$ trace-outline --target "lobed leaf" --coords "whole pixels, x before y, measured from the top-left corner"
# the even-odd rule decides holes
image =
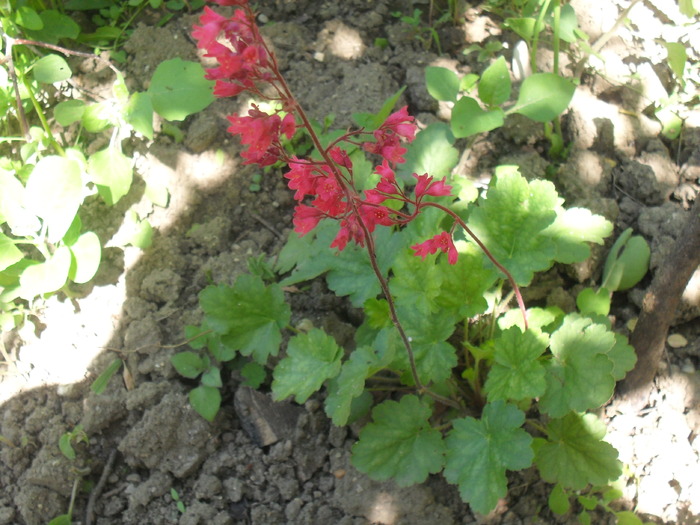
[[[613,225],[603,217],[592,213],[588,210],[583,208],[576,208],[564,209],[559,207],[556,219],[553,224],[546,229],[542,234],[553,239],[556,244],[556,260],[566,264],[583,261],[590,255],[589,243],[603,244],[605,238],[612,233]]]
[[[536,449],[535,461],[544,480],[553,483],[560,483],[563,487],[578,490],[585,488],[588,484],[604,485],[620,476],[622,471],[617,452],[613,446],[602,440],[605,434],[605,426],[592,414],[581,415],[571,412],[562,418],[553,420],[547,425],[548,440]]]
[[[392,477],[400,487],[425,481],[429,474],[438,472],[443,466],[444,443],[440,432],[430,426],[429,420],[433,411],[415,395],[406,395],[398,402],[389,400],[377,405],[372,412],[373,421],[365,426],[360,433],[359,439],[352,448],[352,463],[359,470],[377,480],[386,480]]]
[[[205,313],[208,326],[221,335],[221,341],[228,348],[247,356],[252,355],[257,362],[264,364],[269,355],[277,355],[281,341],[281,330],[289,323],[291,315],[290,308],[286,302],[281,287],[276,284],[266,286],[259,276],[244,274],[238,277],[233,287],[221,285],[207,287],[200,294],[200,304]]]
[[[514,326],[504,331],[494,342],[494,361],[484,387],[490,401],[501,399],[506,400],[511,399],[516,401],[538,397],[544,393],[546,387],[545,376],[545,370],[539,359],[546,349],[548,344],[548,337],[541,333],[537,334],[532,330],[528,330],[523,333],[519,328]]]
[[[530,284],[535,272],[550,268],[556,255],[556,243],[549,237],[541,233],[557,220],[555,209],[558,205],[559,199],[552,183],[541,180],[529,182],[515,169],[498,173],[491,183],[485,197],[478,199],[478,205],[469,216],[468,225],[486,246],[500,263],[510,271],[518,285],[524,286]]]
[[[485,406],[480,420],[469,417],[454,420],[452,429],[445,440],[446,450],[446,464],[444,475],[449,482],[458,484],[461,497],[476,511],[483,514],[489,513],[507,492],[507,480],[504,471],[523,469],[531,465],[533,457],[531,445],[532,437],[521,428],[525,418],[524,413],[515,407],[500,400]]]
[[[607,401],[613,393],[615,382],[613,375],[613,362],[606,356],[616,343],[615,335],[602,324],[594,324],[591,319],[581,317],[576,314],[570,314],[564,318],[562,326],[551,335],[550,346],[553,358],[547,365],[547,390],[540,399],[540,409],[553,417],[562,417],[570,410],[583,411],[598,407]]]
[[[364,391],[365,379],[375,373],[374,369],[379,361],[374,351],[368,347],[360,347],[352,352],[349,359],[343,364],[339,375],[330,380],[328,387],[328,395],[325,401],[325,412],[332,420],[334,425],[341,426],[347,424],[351,411],[353,400],[361,396]]]
[[[458,150],[453,147],[455,139],[448,125],[441,122],[437,122],[430,125],[418,133],[414,141],[406,146],[405,162],[397,167],[397,174],[404,178],[408,183],[412,184],[416,181],[411,175],[415,173],[420,174],[427,173],[436,178],[449,177],[459,158]]]
[[[282,400],[293,395],[296,402],[303,403],[314,393],[319,390],[327,379],[337,376],[340,370],[343,351],[338,345],[333,337],[318,329],[313,329],[309,332],[291,337],[287,349],[287,356],[280,361],[274,369],[272,387],[273,395],[276,400]]]

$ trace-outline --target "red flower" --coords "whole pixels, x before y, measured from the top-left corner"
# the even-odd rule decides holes
[[[417,174],[413,174],[417,181],[414,191],[417,199],[421,199],[424,195],[439,196],[447,196],[451,194],[452,187],[445,184],[445,178],[439,181],[433,182],[433,177],[424,174],[419,176]]]
[[[384,128],[392,130],[397,135],[403,137],[406,141],[411,142],[415,137],[417,130],[417,126],[413,124],[414,118],[408,114],[406,105],[399,110],[387,117],[380,129]]]
[[[415,251],[414,255],[421,256],[424,260],[428,254],[433,254],[440,250],[443,252],[448,254],[448,260],[449,264],[455,264],[457,261],[458,253],[452,239],[451,235],[447,232],[443,232],[422,243],[410,247]]]
[[[294,231],[301,236],[305,235],[315,228],[320,220],[326,216],[321,211],[316,208],[304,205],[299,205],[295,207],[293,219]]]

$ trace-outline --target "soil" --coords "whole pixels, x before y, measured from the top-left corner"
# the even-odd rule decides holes
[[[161,132],[153,141],[133,140],[129,146],[139,175],[130,194],[112,210],[95,200],[87,204],[82,221],[96,231],[107,248],[100,271],[91,284],[74,289],[76,298],[52,297],[22,329],[2,336],[13,361],[4,363],[0,394],[0,524],[40,525],[67,511],[75,481],[79,480],[72,523],[180,525],[367,524],[576,523],[575,515],[555,516],[546,508],[549,489],[533,469],[511,475],[510,493],[490,516],[476,516],[440,476],[406,489],[368,479],[349,464],[349,448],[358,429],[333,427],[324,415],[320,396],[301,406],[276,402],[246,389],[234,375],[226,381],[222,410],[212,425],[198,416],[188,404],[189,384],[175,373],[169,359],[184,339],[183,328],[200,320],[197,293],[210,282],[231,284],[246,269],[249,256],[278,254],[290,229],[291,194],[279,172],[264,175],[260,192],[250,188],[256,169],[240,165],[237,142],[227,135],[225,115],[237,110],[240,100],[220,100],[180,125],[186,139],[180,144]],[[572,147],[566,161],[552,170],[541,126],[516,117],[467,148],[462,142],[461,175],[487,181],[496,165],[515,162],[527,177],[551,177],[569,206],[584,205],[614,221],[617,233],[630,226],[645,237],[652,246],[652,272],[664,259],[700,186],[700,116],[689,112],[681,140],[664,140],[648,108],[673,83],[661,40],[677,41],[682,20],[674,0],[638,3],[601,51],[600,73],[586,72],[562,124]],[[349,126],[352,112],[377,111],[385,99],[405,84],[401,103],[425,125],[444,117],[445,111],[427,94],[423,74],[427,65],[444,65],[462,73],[483,71],[487,64],[461,51],[472,43],[505,42],[508,59],[516,40],[500,31],[497,16],[469,5],[465,21],[440,27],[441,55],[427,49],[392,12],[413,10],[399,1],[262,0],[258,4],[264,34],[272,42],[293,92],[314,119],[334,113],[336,127]],[[619,508],[633,509],[655,523],[700,523],[700,350],[700,276],[691,282],[672,332],[684,336],[686,344],[670,346],[647,407],[641,413],[631,412],[613,400],[599,412],[609,426],[608,439],[620,452],[629,480]],[[145,89],[156,64],[173,57],[199,59],[189,33],[198,14],[183,15],[159,27],[157,13],[145,13],[124,48],[129,56],[123,69],[130,89]],[[326,293],[321,280],[295,300],[295,323],[306,317],[345,341],[358,317],[345,302]],[[551,271],[540,280],[538,300],[572,310],[577,290],[598,278],[609,243],[586,264]],[[627,1],[595,2],[574,1],[581,26],[594,41],[610,29]],[[148,250],[122,246],[129,230],[121,221],[128,208],[149,219],[156,231]],[[649,276],[636,289],[615,295],[614,316],[621,331],[637,315]],[[74,61],[82,87],[97,92],[110,88],[111,75],[91,60]],[[91,382],[118,356],[127,364],[99,396],[90,391]],[[58,449],[59,437],[81,424],[88,439],[75,445],[76,460],[67,460]],[[143,196],[146,182],[165,184],[171,193],[167,208],[155,207]],[[688,31],[690,62],[700,57],[700,34],[697,23]],[[270,435],[260,436],[251,418],[257,414],[271,424]],[[539,58],[545,71],[552,58],[545,45]],[[412,2],[427,13],[428,0]],[[374,46],[375,38],[386,38],[387,47]],[[600,512],[595,523],[613,522]],[[172,489],[185,507],[179,511]]]

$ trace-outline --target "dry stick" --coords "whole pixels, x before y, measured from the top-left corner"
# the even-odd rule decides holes
[[[112,449],[105,465],[98,483],[92,491],[89,498],[86,510],[85,521],[85,525],[92,525],[94,513],[94,506],[97,500],[100,496],[111,472],[116,457],[117,451]]]
[[[700,194],[696,199],[684,226],[677,238],[669,254],[657,271],[650,286],[643,299],[642,311],[630,340],[637,353],[637,364],[619,386],[618,391],[623,399],[638,409],[646,403],[651,386],[664,350],[668,329],[674,317],[683,292],[691,276],[700,264]]]

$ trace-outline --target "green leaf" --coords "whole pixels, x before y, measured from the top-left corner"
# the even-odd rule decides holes
[[[76,454],[74,448],[72,447],[71,440],[72,437],[70,433],[65,433],[60,436],[58,445],[61,452],[67,459],[72,460],[76,460]]]
[[[50,9],[39,12],[39,16],[44,27],[37,31],[27,30],[27,35],[32,39],[51,44],[57,44],[61,38],[76,39],[80,32],[80,27],[72,18],[53,9]]]
[[[151,99],[154,110],[166,120],[182,121],[188,116],[204,109],[213,102],[213,81],[205,79],[203,67],[197,62],[189,62],[176,58],[159,63],[154,73],[147,92]]]
[[[79,207],[83,200],[83,186],[80,167],[76,161],[57,156],[48,156],[41,159],[36,165],[27,182],[25,196],[27,208],[39,217],[43,218],[48,227],[48,241],[55,243],[61,240],[73,221]]]
[[[537,122],[549,122],[564,112],[569,105],[575,90],[575,85],[569,80],[552,73],[535,73],[524,80],[521,86],[518,99],[515,106],[508,111],[508,113],[518,113],[524,115]]]
[[[62,514],[52,519],[48,524],[49,525],[71,525],[72,523],[72,519],[70,514]]]
[[[85,283],[92,279],[98,270],[101,258],[101,246],[98,236],[93,232],[86,232],[77,239],[77,241],[70,246],[72,257],[71,269],[69,273],[69,278],[76,283]]]
[[[220,388],[223,386],[220,370],[217,366],[210,366],[202,375],[200,379],[202,385],[211,387]]]
[[[360,433],[359,439],[352,448],[352,463],[360,471],[377,480],[386,480],[392,477],[400,487],[425,481],[429,474],[438,472],[443,466],[444,443],[440,432],[430,426],[429,420],[432,413],[431,409],[414,395],[405,395],[399,402],[388,400],[375,407],[372,412],[373,422],[366,425]]]
[[[340,374],[330,380],[328,387],[328,395],[325,401],[325,412],[332,420],[334,425],[343,426],[347,424],[351,414],[352,403],[357,398],[361,396],[364,391],[365,379],[373,374],[378,363],[378,358],[372,349],[368,347],[360,347],[352,352],[349,358],[342,366]]]
[[[492,180],[486,195],[478,200],[478,206],[472,211],[467,224],[501,264],[509,270],[518,284],[522,286],[527,285],[531,282],[535,272],[545,270],[551,267],[556,253],[556,246],[552,239],[541,233],[557,219],[555,209],[560,201],[552,183],[541,180],[529,182],[515,170],[499,172]]]
[[[677,42],[663,42],[666,48],[667,52],[668,63],[680,84],[684,84],[684,74],[687,58],[687,52],[684,44]]]
[[[67,281],[71,263],[71,254],[69,249],[61,245],[49,259],[42,263],[29,266],[23,271],[20,277],[21,290],[21,297],[29,300],[39,295],[56,291],[63,287]]]
[[[142,249],[146,249],[150,247],[152,243],[153,229],[149,221],[145,219],[141,220],[137,219],[134,224],[134,228],[133,232],[129,237],[127,243],[135,247]]]
[[[642,520],[632,511],[618,511],[613,513],[617,520],[617,525],[643,525]]]
[[[60,125],[66,127],[82,119],[86,107],[84,102],[82,100],[72,99],[58,103],[54,108],[54,118]]]
[[[447,340],[454,331],[456,318],[439,311],[429,315],[420,312],[408,305],[404,304],[398,306],[398,316],[404,326],[406,334],[411,342],[419,378],[424,385],[433,382],[442,382],[450,376],[452,370],[457,364],[456,350]],[[393,326],[382,331],[387,338],[387,344],[394,347],[395,357],[391,364],[391,368],[396,368],[404,372],[402,380],[408,384],[413,384],[407,353]]]
[[[628,228],[621,234],[612,247],[606,261],[603,272],[603,286],[614,292],[627,290],[637,284],[647,274],[650,258],[650,247],[644,238],[640,236],[632,236],[632,229]]]
[[[206,364],[200,355],[190,351],[184,351],[171,356],[171,362],[178,373],[184,377],[192,379],[196,378],[205,371]]]
[[[462,138],[474,135],[492,130],[503,125],[504,121],[504,112],[499,108],[495,108],[491,110],[483,110],[477,101],[470,97],[464,96],[457,101],[453,109],[451,119],[451,130],[455,137]]]
[[[101,374],[95,379],[91,385],[91,390],[98,395],[104,392],[109,382],[123,364],[122,358],[115,358]]]
[[[574,8],[569,4],[565,4],[561,6],[560,16],[559,35],[560,39],[568,43],[573,43],[577,41],[576,30],[579,29],[577,17]]]
[[[412,184],[416,182],[412,175],[413,173],[420,174],[427,173],[436,178],[449,177],[459,158],[458,152],[453,146],[455,139],[447,124],[441,122],[437,122],[430,125],[418,133],[414,141],[407,145],[406,162],[398,166],[396,173]]]
[[[208,325],[221,336],[222,341],[226,346],[247,356],[252,355],[257,362],[264,365],[269,355],[277,355],[281,341],[281,330],[290,323],[291,311],[285,300],[281,287],[276,284],[266,286],[260,277],[247,274],[238,277],[233,287],[221,286],[209,286],[200,293],[200,304],[205,313]]]
[[[51,84],[69,79],[72,75],[71,69],[65,59],[55,54],[49,54],[39,59],[34,65],[32,69],[35,78],[39,83]]]
[[[98,133],[113,125],[111,110],[107,103],[99,103],[85,106],[82,116],[82,123],[86,131],[93,133]]]
[[[612,374],[615,381],[623,379],[628,372],[633,369],[637,361],[637,356],[634,348],[628,344],[627,338],[621,334],[615,333],[615,344],[608,353],[608,358],[613,362],[613,369]]]
[[[376,114],[370,113],[357,113],[352,115],[352,118],[359,127],[363,127],[367,131],[373,131],[379,128],[383,124],[386,119],[392,112],[398,100],[405,90],[407,88],[404,86],[386,100],[380,110]]]
[[[135,130],[143,135],[151,141],[153,138],[153,107],[151,98],[147,93],[137,92],[132,95],[129,100],[124,109],[124,118]]]
[[[612,233],[613,225],[603,217],[592,213],[588,210],[583,208],[575,208],[565,209],[558,207],[557,212],[557,217],[554,223],[542,233],[556,242],[556,260],[565,264],[583,261],[590,256],[590,249],[587,243],[603,244],[605,238]]]
[[[41,30],[43,27],[43,22],[37,12],[31,7],[25,5],[18,7],[15,11],[14,22],[18,25],[31,30]]]
[[[248,362],[240,370],[241,375],[244,379],[241,385],[252,387],[250,388],[258,389],[265,380],[267,375],[264,367],[258,363],[254,362]]]
[[[581,317],[575,314],[566,316],[561,327],[551,335],[550,346],[553,357],[547,367],[547,390],[540,400],[540,409],[553,417],[561,417],[570,410],[581,411],[599,407],[609,399],[613,392],[615,381],[612,374],[613,364],[606,354],[612,349],[616,342],[614,334],[603,325],[593,323],[591,319]]]
[[[12,239],[1,233],[0,234],[0,271],[1,271],[17,262],[23,258],[23,254],[16,246]]]
[[[459,485],[460,495],[476,512],[487,514],[495,507],[499,499],[506,495],[507,488],[506,469],[517,470],[530,467],[534,455],[531,447],[532,437],[521,428],[525,418],[524,413],[513,406],[500,401],[485,405],[480,421],[470,417],[453,420],[453,427],[446,439],[446,464],[444,475],[448,481]]]
[[[218,388],[202,385],[191,390],[189,394],[189,399],[192,406],[203,418],[212,423],[219,410],[221,403],[221,394]]]
[[[570,502],[568,496],[560,484],[556,484],[553,488],[548,499],[548,506],[555,514],[562,515],[566,514],[570,508]]]
[[[511,327],[503,332],[494,342],[494,362],[488,376],[484,389],[490,401],[501,399],[506,400],[511,399],[516,401],[538,397],[544,393],[546,386],[544,368],[538,358],[543,354],[547,347],[547,337],[529,330],[523,332],[517,327]]]
[[[426,314],[430,314],[438,309],[437,301],[440,296],[442,280],[442,273],[438,265],[425,263],[421,258],[413,256],[404,250],[396,260],[392,268],[393,276],[390,282],[390,288],[397,303],[410,304],[418,311]]]
[[[446,68],[429,66],[425,70],[426,87],[430,95],[438,101],[456,101],[460,88],[460,79],[456,73]]]
[[[460,254],[456,265],[451,265],[443,258],[438,260],[437,267],[442,275],[441,289],[437,299],[440,310],[447,312],[453,312],[457,317],[470,318],[486,311],[489,305],[483,295],[497,280],[498,275],[494,268],[487,268],[484,264],[484,256],[479,247],[472,243],[459,242],[455,243]]]
[[[591,288],[585,288],[580,291],[576,299],[577,307],[580,313],[586,315],[591,314],[607,316],[610,310],[611,302],[611,293],[605,288],[601,288],[596,291]]]
[[[510,74],[504,57],[502,56],[495,61],[484,71],[478,85],[478,90],[479,98],[488,106],[499,106],[509,99],[511,91],[511,85]]]
[[[116,204],[121,198],[127,194],[131,186],[133,174],[132,160],[124,155],[117,146],[110,146],[91,155],[88,160],[88,173],[90,180],[98,186],[98,191],[105,202],[110,206]]]
[[[337,344],[333,337],[318,329],[312,329],[309,333],[293,336],[289,342],[287,350],[287,357],[281,360],[274,369],[272,387],[274,399],[283,400],[294,394],[296,402],[303,403],[315,392],[319,390],[324,382],[328,379],[337,376],[340,370],[343,351]]]
[[[610,444],[602,440],[605,434],[605,426],[592,413],[582,416],[576,413],[568,413],[564,418],[552,420],[547,427],[548,440],[537,449],[535,460],[543,479],[551,483],[558,483],[567,488],[580,491],[589,484],[604,485],[620,476],[622,471],[617,452]]]
[[[536,19],[529,17],[525,18],[506,18],[503,25],[514,32],[524,40],[530,42],[535,32]]]

